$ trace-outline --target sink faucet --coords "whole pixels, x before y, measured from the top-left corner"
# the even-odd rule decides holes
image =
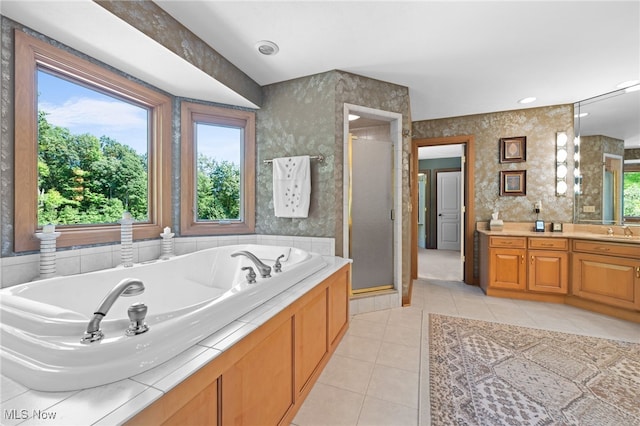
[[[628,226],[624,226],[623,229],[625,238],[626,237],[631,237],[633,236],[633,232],[631,230]]]
[[[104,336],[103,332],[100,329],[100,325],[101,321],[106,315],[119,296],[132,296],[140,294],[145,290],[143,282],[138,279],[132,278],[125,278],[118,283],[105,297],[95,311],[93,316],[89,322],[84,336],[81,340],[82,343],[86,344],[101,340]]]
[[[253,262],[263,278],[267,278],[271,276],[271,267],[265,264],[253,254],[248,251],[237,251],[239,252],[232,253],[230,257],[236,257],[240,255],[246,256],[248,258]]]

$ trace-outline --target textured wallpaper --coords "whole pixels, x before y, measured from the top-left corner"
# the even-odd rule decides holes
[[[625,149],[624,154],[624,160],[640,159],[640,148],[635,148],[633,149]]]
[[[342,161],[340,153],[336,153],[334,136],[336,123],[334,118],[335,100],[335,73],[325,73],[319,75],[293,80],[264,87],[263,107],[256,114],[257,167],[256,174],[256,232],[262,234],[274,234],[304,236],[333,237],[336,224],[335,166]],[[272,188],[272,165],[262,163],[267,159],[290,156],[322,154],[325,158],[325,162],[311,161],[311,200],[308,218],[299,219],[291,218],[277,218],[274,214]]]
[[[537,219],[533,209],[535,201],[542,200],[542,212],[539,218],[546,221],[573,222],[573,195],[570,190],[565,196],[555,196],[555,140],[557,131],[566,131],[569,139],[569,158],[574,158],[571,142],[574,138],[573,123],[573,104],[548,107],[535,108],[434,120],[418,121],[413,123],[413,138],[428,138],[467,135],[475,135],[475,166],[473,171],[475,180],[475,192],[474,196],[476,221],[488,221],[493,211],[498,210],[503,221],[532,222]],[[499,174],[500,170],[526,170],[526,196],[499,196]],[[526,136],[526,161],[517,163],[499,163],[499,138]],[[573,165],[569,164],[569,176],[573,176]]]

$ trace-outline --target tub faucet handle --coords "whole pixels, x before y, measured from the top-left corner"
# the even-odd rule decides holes
[[[150,329],[144,321],[147,313],[148,308],[145,304],[140,302],[136,302],[128,308],[128,316],[130,320],[130,326],[126,329],[125,334],[131,336],[142,334]]]
[[[286,254],[282,254],[277,258],[273,268],[274,268],[274,272],[278,273],[281,272],[282,272],[282,265],[280,261],[280,259],[284,258]]]
[[[242,267],[241,270],[247,270],[249,271],[246,276],[247,282],[250,284],[256,283],[256,274],[251,266],[245,266],[247,267]]]

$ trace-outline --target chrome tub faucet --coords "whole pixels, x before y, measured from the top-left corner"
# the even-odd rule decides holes
[[[82,343],[87,344],[101,340],[105,336],[100,327],[101,321],[106,315],[119,296],[131,296],[138,295],[144,292],[145,288],[143,282],[134,278],[125,278],[118,283],[105,297],[95,311],[92,318],[89,322],[84,336],[81,340]]]
[[[231,257],[236,257],[241,255],[246,257],[250,259],[258,270],[262,278],[266,278],[271,277],[271,267],[265,264],[259,259],[255,255],[248,251],[239,251],[231,254]]]

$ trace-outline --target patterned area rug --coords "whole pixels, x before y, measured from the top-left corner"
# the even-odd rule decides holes
[[[429,359],[431,425],[640,425],[640,344],[629,343],[468,319],[430,314]]]

